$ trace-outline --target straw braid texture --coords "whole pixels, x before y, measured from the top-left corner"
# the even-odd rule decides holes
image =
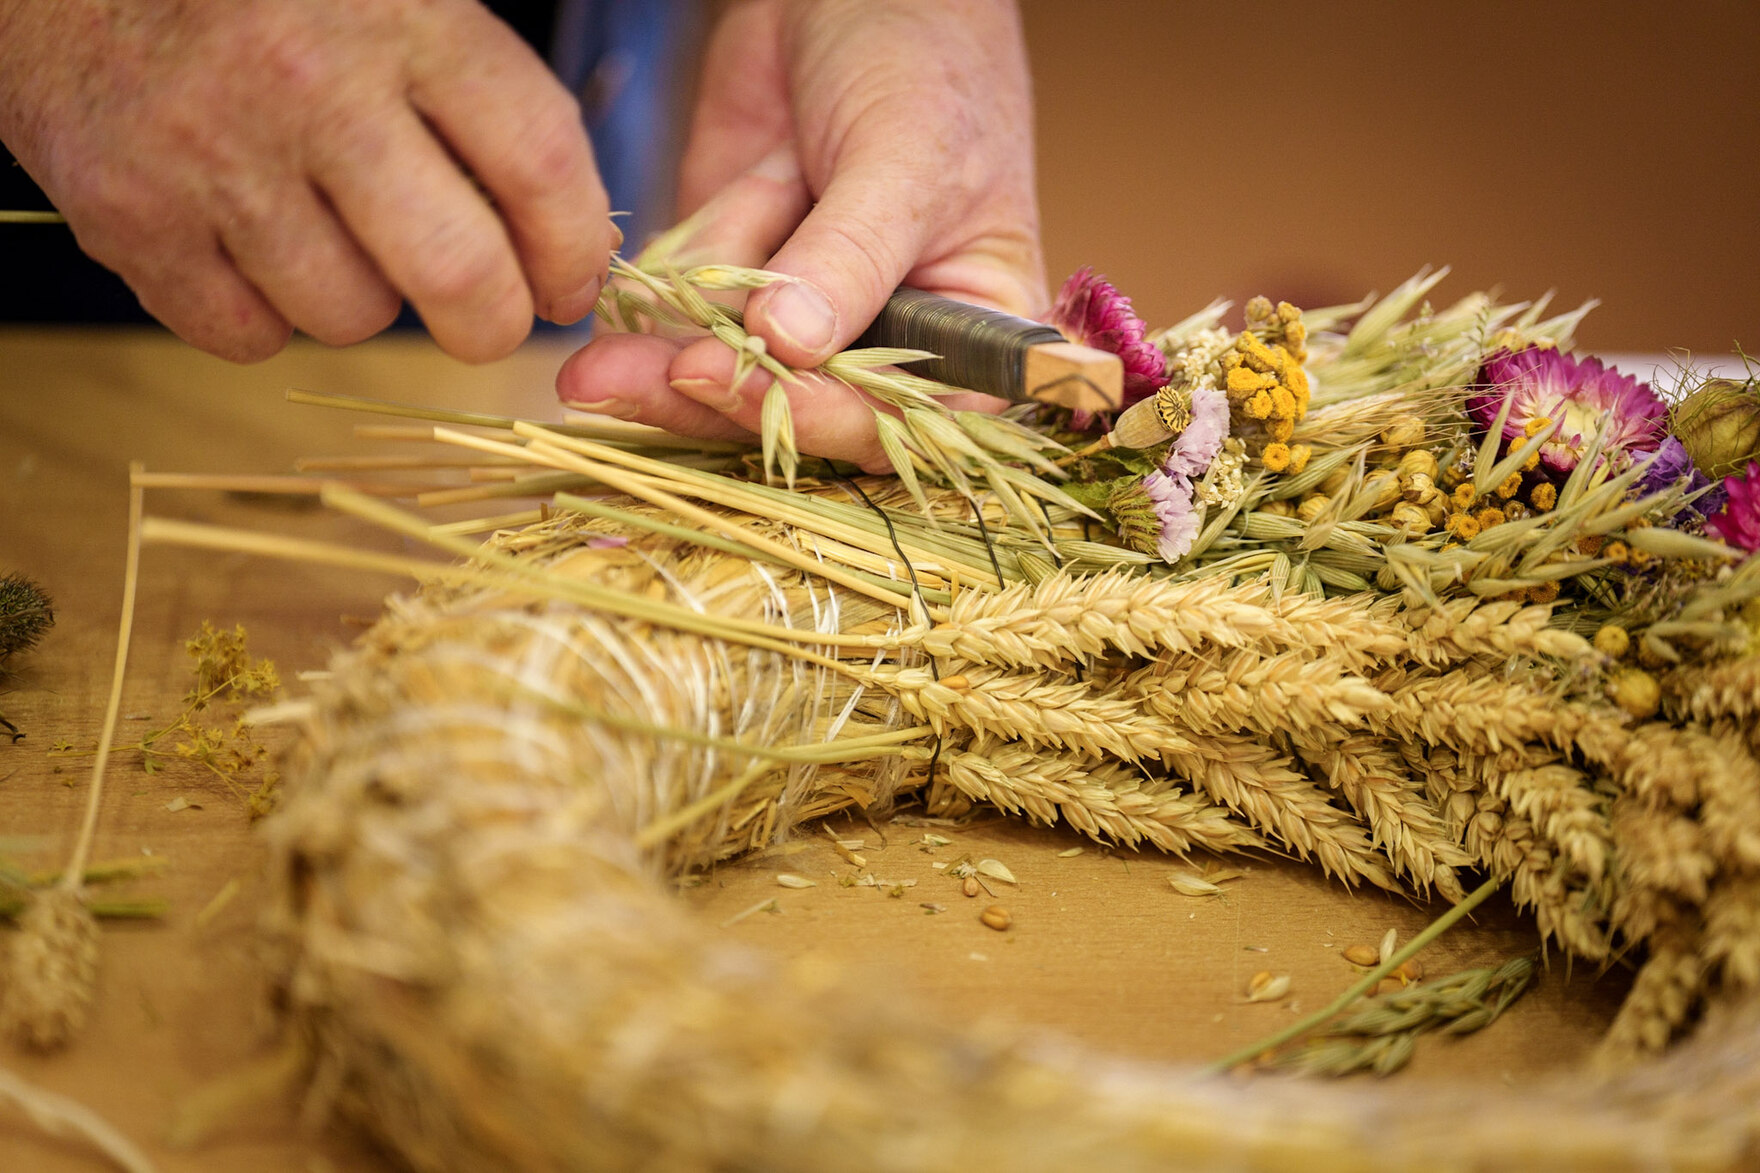
[[[1173,584],[1109,574],[957,596],[940,626],[907,638],[907,614],[789,572],[646,533],[561,520],[498,543],[564,574],[720,615],[818,631],[901,632],[892,652],[806,646],[843,665],[481,588],[455,587],[404,598],[322,687],[273,839],[281,889],[271,930],[290,1007],[323,1056],[316,1080],[421,1170],[640,1168],[1273,1168],[1300,1154],[1305,1168],[1722,1168],[1760,1138],[1760,872],[1752,857],[1751,694],[1735,676],[1679,674],[1679,722],[1634,723],[1539,657],[1581,653],[1581,640],[1545,627],[1546,609],[1490,603],[1441,610],[1274,594],[1264,582]],[[1608,1081],[1578,1075],[1533,1094],[1226,1084],[943,1029],[900,1000],[766,962],[703,933],[668,895],[667,879],[843,806],[877,807],[925,785],[931,802],[985,802],[1110,841],[1178,851],[1281,847],[1350,882],[1460,894],[1463,868],[1508,877],[1542,933],[1588,959],[1655,943],[1605,1051],[1610,1069],[1671,1042],[1700,1005],[1719,1008],[1717,1031]],[[872,760],[812,754],[921,722],[934,730]],[[765,758],[759,748],[807,753],[797,761]]]

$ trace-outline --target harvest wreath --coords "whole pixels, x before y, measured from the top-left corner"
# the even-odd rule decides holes
[[[461,558],[452,566],[146,517],[138,537],[417,573],[423,580],[314,686],[281,809],[268,824],[278,885],[268,928],[317,1099],[357,1111],[418,1169],[702,1168],[1155,1167],[1722,1168],[1760,1144],[1760,654],[1751,651],[1760,619],[1760,396],[1753,381],[1683,379],[1669,397],[1568,349],[1580,316],[1474,296],[1436,310],[1425,274],[1378,301],[1310,313],[1256,299],[1235,333],[1217,307],[1151,334],[1112,287],[1085,270],[1064,287],[1052,320],[1069,337],[1123,358],[1127,402],[1113,419],[1030,405],[995,416],[947,411],[907,350],[849,350],[817,371],[870,397],[896,478],[856,478],[798,454],[783,391],[767,396],[761,451],[695,444],[609,421],[556,425],[443,412],[401,434],[470,450],[507,480],[425,499],[544,495],[538,512],[440,525],[338,484],[327,502]],[[909,799],[947,817],[987,804],[1123,845],[1293,853],[1344,882],[1437,896],[1462,912],[1505,883],[1547,944],[1592,963],[1642,959],[1596,1072],[1525,1094],[1230,1082],[939,1028],[866,990],[760,959],[704,934],[669,891],[675,879],[836,810]],[[1526,979],[1522,959],[1354,1005],[1353,1024],[1379,1048],[1324,1041],[1277,1054],[1316,1069],[1396,1066],[1425,1016],[1467,1030],[1491,1020]],[[783,384],[792,378],[712,295],[772,281],[758,270],[621,263],[600,312],[620,328],[710,331]],[[306,401],[419,416],[413,409],[297,392]]]

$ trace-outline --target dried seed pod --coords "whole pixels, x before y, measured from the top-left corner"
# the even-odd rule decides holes
[[[996,931],[1005,931],[1012,925],[1012,916],[1006,908],[1000,905],[992,904],[981,913],[979,918],[982,924]]]
[[[1429,512],[1420,505],[1405,500],[1394,506],[1389,517],[1391,524],[1412,536],[1420,536],[1430,531],[1432,527],[1432,521]]]
[[[1379,954],[1375,947],[1364,944],[1353,944],[1345,949],[1342,954],[1345,960],[1352,964],[1365,967],[1373,967],[1379,963]]]
[[[1391,506],[1401,498],[1402,490],[1397,474],[1390,470],[1379,470],[1367,476],[1358,494],[1359,500],[1366,499],[1370,502],[1369,512],[1379,512]]]
[[[1423,443],[1425,436],[1425,426],[1421,418],[1411,415],[1397,417],[1380,432],[1381,440],[1390,447],[1402,449],[1413,448]]]
[[[1429,483],[1433,483],[1440,469],[1435,455],[1426,449],[1413,449],[1403,454],[1396,469],[1403,481],[1421,476]]]

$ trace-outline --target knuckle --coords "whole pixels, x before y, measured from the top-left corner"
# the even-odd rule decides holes
[[[518,138],[517,147],[512,156],[517,162],[516,176],[533,194],[546,194],[575,187],[589,174],[589,154],[578,104],[567,94],[558,94],[554,101],[533,112]]]
[[[510,271],[514,268],[511,256],[504,244],[487,233],[455,222],[439,225],[418,247],[409,269],[409,292],[414,300],[435,302],[445,305],[460,305],[492,300],[506,288]]]

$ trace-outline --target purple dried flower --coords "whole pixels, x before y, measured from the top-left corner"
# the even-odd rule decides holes
[[[1203,475],[1220,450],[1230,431],[1230,411],[1226,394],[1218,389],[1199,386],[1192,389],[1191,420],[1178,436],[1162,467],[1165,473],[1194,479]]]
[[[1530,434],[1529,427],[1534,421],[1563,419],[1561,427],[1541,449],[1543,463],[1563,473],[1574,468],[1596,430],[1606,424],[1603,452],[1610,458],[1622,453],[1653,452],[1666,435],[1667,407],[1644,383],[1606,367],[1594,357],[1576,358],[1548,348],[1530,347],[1517,352],[1499,351],[1486,359],[1475,393],[1468,401],[1468,411],[1481,426],[1490,427],[1507,399],[1511,403],[1502,437],[1516,444]]]
[[[1199,532],[1199,521],[1193,505],[1191,484],[1185,476],[1157,471],[1148,474],[1142,482],[1160,525],[1160,531],[1157,542],[1157,552],[1168,563],[1175,563],[1190,550]]]
[[[1705,525],[1706,531],[1729,545],[1751,552],[1760,550],[1760,463],[1750,462],[1743,477],[1725,477],[1724,486],[1728,494],[1727,502],[1720,511],[1707,518]]]
[[[1167,382],[1166,360],[1160,349],[1145,339],[1145,324],[1135,314],[1130,300],[1089,266],[1082,267],[1064,283],[1047,320],[1069,340],[1117,354],[1124,365],[1123,407],[1127,407],[1153,394]]]

